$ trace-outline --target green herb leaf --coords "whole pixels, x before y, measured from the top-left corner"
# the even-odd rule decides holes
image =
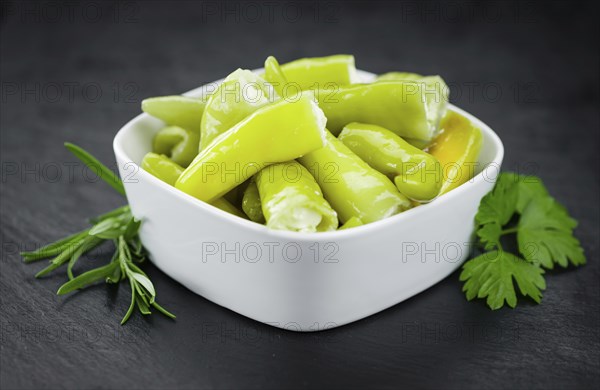
[[[111,217],[103,220],[92,227],[89,232],[90,236],[95,236],[99,238],[106,239],[115,239],[122,235],[125,229],[125,225],[123,220],[119,218],[115,217]]]
[[[519,193],[518,200],[516,206],[516,211],[521,215],[531,200],[544,198],[548,196],[548,192],[541,179],[535,176],[518,176],[519,184]]]
[[[30,262],[39,260],[58,255],[62,252],[68,247],[74,245],[80,241],[88,235],[89,229],[87,229],[82,231],[68,236],[53,243],[44,246],[40,248],[35,251],[27,252],[21,252],[21,256],[24,258],[25,262]]]
[[[73,254],[67,265],[67,272],[69,279],[74,279],[73,271],[72,270],[75,265],[80,257],[85,253],[96,247],[104,241],[102,239],[93,237],[84,242],[84,244],[77,249]]]
[[[79,251],[83,247],[88,245],[94,238],[88,235],[76,241],[73,241],[71,245],[66,246],[62,252],[58,254],[55,258],[51,260],[49,266],[38,272],[34,277],[38,278],[46,275],[52,271],[58,268],[71,259],[73,255]]]
[[[86,165],[95,172],[107,183],[122,195],[125,195],[125,191],[122,182],[116,174],[89,153],[80,147],[71,143],[65,143],[64,146]]]
[[[131,218],[125,227],[123,235],[125,240],[128,241],[134,239],[137,235],[141,225],[141,221],[134,219],[136,218]]]
[[[121,325],[125,324],[132,314],[135,307],[136,300],[136,296],[134,292],[135,288],[133,279],[130,279],[130,286],[132,293],[131,302],[129,307],[125,315],[121,321]]]
[[[505,302],[511,307],[515,307],[517,303],[515,288],[513,278],[516,283],[522,295],[530,296],[535,302],[540,303],[542,296],[541,290],[546,288],[545,280],[542,275],[544,271],[535,265],[504,251],[491,251],[483,254],[465,263],[459,279],[465,282],[463,289],[469,301],[475,298],[485,298],[489,307],[494,310],[501,308]]]
[[[132,272],[129,276],[136,280],[135,281],[143,286],[145,290],[149,293],[151,297],[155,297],[156,293],[153,285],[151,281],[144,275],[140,273],[134,272]]]
[[[510,220],[514,213],[518,197],[518,180],[514,174],[509,174],[503,173],[498,176],[497,182],[493,190],[484,197],[481,202],[475,218],[477,223],[481,225],[489,223],[496,223],[502,226],[506,224]]]
[[[567,268],[569,261],[576,266],[583,265],[586,261],[583,250],[578,240],[572,235],[572,231],[578,223],[569,216],[565,209],[552,198],[545,197],[535,201],[531,201],[525,209],[519,222],[517,237],[519,250],[527,260],[541,264],[545,268],[552,269],[555,263]]]
[[[518,199],[518,176],[514,174],[501,173],[498,178],[496,185],[492,191],[482,198],[475,220],[478,227],[476,232],[480,241],[484,246],[486,250],[497,248],[501,248],[500,242],[500,238],[502,231],[501,227],[509,222],[515,211],[516,204]]]
[[[114,284],[118,283],[122,280],[123,276],[122,274],[121,267],[115,267],[113,273],[106,278],[106,283],[109,283]]]
[[[113,273],[115,267],[119,265],[116,263],[110,263],[106,265],[98,268],[93,269],[82,274],[62,285],[57,292],[58,295],[63,295],[73,291],[87,286],[95,282],[103,279],[107,277]]]
[[[176,316],[165,309],[161,306],[160,306],[156,301],[152,303],[153,308],[154,307],[160,312],[166,316],[175,320]]]
[[[482,199],[476,218],[476,235],[485,250],[492,250],[466,262],[459,279],[465,282],[463,289],[468,300],[476,298],[487,298],[488,305],[493,309],[501,308],[505,302],[513,308],[518,301],[513,283],[513,278],[519,287],[522,295],[528,295],[538,304],[541,299],[541,289],[545,288],[542,267],[552,269],[555,263],[565,267],[570,263],[580,265],[585,263],[586,259],[580,243],[573,235],[573,230],[577,224],[569,215],[566,209],[550,196],[540,178],[533,176],[524,176],[509,172],[500,174],[494,189]],[[503,251],[500,240],[501,236],[516,232],[518,248],[524,259]],[[513,221],[518,216],[517,226],[505,226]]]
[[[152,313],[151,312],[149,309],[149,305],[142,299],[136,299],[136,303],[140,312],[144,315],[148,315]]]
[[[500,225],[494,221],[490,223],[486,224],[479,228],[476,233],[481,243],[484,244],[484,249],[489,250],[500,247],[500,237],[502,233],[502,229]]]
[[[68,262],[67,269],[67,274],[70,280],[61,286],[57,293],[62,295],[104,279],[106,283],[117,283],[128,278],[131,289],[131,302],[127,311],[120,324],[128,321],[136,305],[142,314],[151,314],[150,306],[154,307],[161,313],[170,318],[176,318],[173,314],[163,308],[155,302],[156,292],[153,284],[147,276],[134,262],[142,263],[146,256],[138,232],[142,222],[132,217],[130,207],[126,205],[91,219],[92,227],[83,231],[69,236],[31,252],[22,252],[24,259],[28,262],[54,256],[47,267],[38,273],[35,277],[40,277],[49,273]],[[93,269],[75,277],[73,273],[73,268],[79,259],[86,253],[107,240],[115,240],[115,252],[109,264]],[[97,169],[101,177],[120,193],[124,194],[123,185],[116,175],[87,152],[75,145],[68,143],[64,145],[87,165],[93,169]]]
[[[94,225],[108,218],[119,216],[124,214],[129,213],[130,209],[129,205],[125,205],[115,209],[108,212],[92,218],[89,219],[90,223],[94,224]]]

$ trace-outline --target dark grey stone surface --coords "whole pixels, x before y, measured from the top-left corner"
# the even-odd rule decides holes
[[[255,388],[375,387],[384,388],[597,388],[600,382],[598,234],[599,230],[599,85],[598,8],[590,2],[376,2],[252,2],[248,3],[132,1],[52,2],[29,3],[2,2],[0,65],[2,88],[0,120],[2,171],[0,207],[2,251],[0,277],[0,384],[2,388]],[[121,125],[138,113],[143,97],[182,92],[224,76],[237,67],[256,68],[271,53],[283,62],[305,56],[320,56],[335,53],[354,53],[360,68],[375,72],[402,70],[440,74],[452,85],[453,102],[482,119],[498,132],[506,146],[505,169],[536,173],[580,223],[576,233],[585,248],[589,264],[582,268],[547,272],[548,288],[539,307],[522,298],[517,308],[491,312],[482,302],[466,303],[457,272],[422,294],[365,320],[329,332],[298,334],[264,326],[211,303],[190,292],[149,264],[145,267],[157,287],[161,303],[179,315],[176,323],[159,316],[144,318],[136,314],[125,328],[117,325],[128,304],[126,289],[117,290],[101,285],[65,298],[53,294],[66,277],[61,272],[38,282],[32,277],[44,264],[24,265],[17,253],[84,227],[86,218],[124,203],[108,186],[87,181],[80,165],[69,166],[74,160],[60,144],[67,140],[84,146],[106,162],[113,162],[112,138]],[[107,261],[107,249],[81,262],[89,265]]]

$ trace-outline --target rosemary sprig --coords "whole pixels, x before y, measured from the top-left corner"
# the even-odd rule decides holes
[[[131,303],[121,322],[122,325],[129,319],[136,306],[143,315],[151,314],[150,307],[171,318],[176,318],[173,314],[169,312],[156,302],[156,291],[148,276],[137,266],[146,259],[146,254],[139,238],[138,233],[141,223],[132,216],[129,206],[126,205],[91,219],[91,227],[30,252],[21,252],[26,263],[53,257],[48,266],[36,274],[37,278],[44,276],[60,267],[66,263],[69,281],[64,284],[58,289],[57,294],[63,295],[103,280],[107,283],[115,284],[128,279],[131,290]],[[108,240],[114,241],[115,251],[109,263],[76,276],[73,273],[73,268],[82,255]],[[124,195],[124,187],[119,177],[89,153],[81,148],[73,144],[65,143],[66,147],[86,165],[97,172],[101,178],[114,188],[119,193]]]

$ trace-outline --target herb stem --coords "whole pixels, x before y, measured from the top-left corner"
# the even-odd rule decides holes
[[[37,279],[55,270],[66,263],[69,280],[60,287],[56,294],[61,295],[82,289],[92,284],[103,280],[107,283],[118,283],[127,278],[131,288],[131,303],[121,322],[122,325],[129,319],[135,307],[144,315],[151,314],[150,307],[154,307],[161,313],[170,318],[176,317],[155,302],[156,292],[151,280],[135,263],[141,263],[147,258],[138,233],[141,222],[134,218],[128,205],[125,205],[90,219],[91,227],[30,252],[21,252],[25,262],[32,262],[46,258],[53,257],[48,266],[36,274]],[[107,240],[113,240],[115,247],[115,251],[109,263],[77,275],[73,274],[73,269],[79,258]],[[75,145],[67,143],[66,147],[90,168],[98,172],[101,178],[114,188],[118,192],[124,195],[124,185],[116,174],[86,151]]]
[[[513,233],[517,233],[519,229],[518,227],[515,227],[511,228],[505,229],[501,231],[501,235],[509,234]]]

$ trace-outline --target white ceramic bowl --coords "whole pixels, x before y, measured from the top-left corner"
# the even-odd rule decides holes
[[[264,226],[236,217],[202,202],[170,186],[139,168],[143,156],[150,150],[153,136],[163,126],[162,122],[145,114],[139,115],[124,126],[114,138],[114,150],[133,215],[143,220],[140,235],[152,262],[164,272],[194,292],[220,305],[258,321],[282,328],[297,331],[316,331],[347,324],[383,310],[413,296],[437,283],[455,270],[467,258],[474,229],[473,220],[481,198],[493,188],[503,157],[503,146],[497,135],[481,121],[456,107],[449,108],[467,117],[483,130],[483,144],[476,176],[470,181],[430,203],[378,222],[347,230],[322,233],[300,233],[270,230]],[[185,95],[199,97],[206,92],[206,86],[191,91]],[[375,75],[359,71],[359,76],[366,82]]]

